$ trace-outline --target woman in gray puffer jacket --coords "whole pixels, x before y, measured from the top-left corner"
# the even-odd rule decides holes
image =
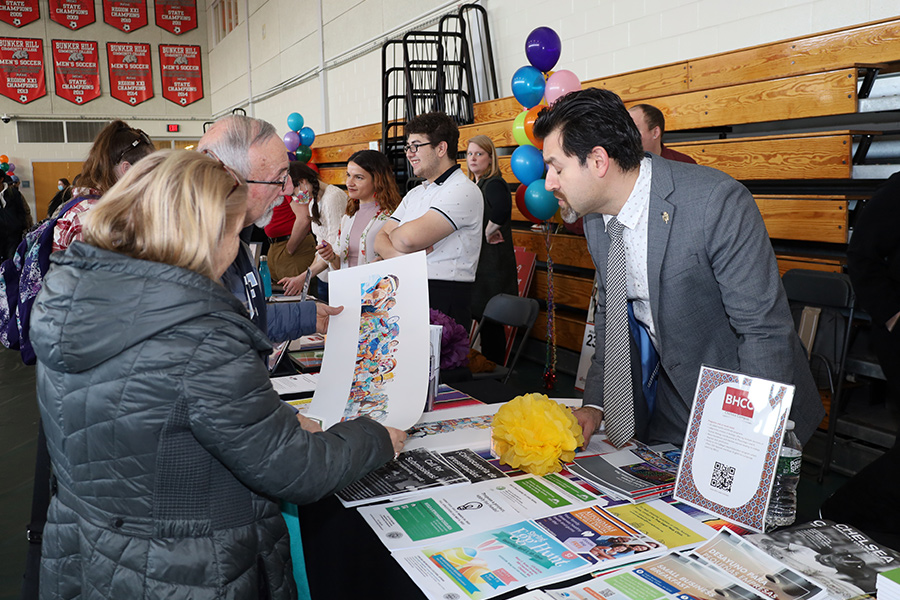
[[[324,432],[310,433],[273,390],[261,358],[272,346],[247,317],[241,303],[217,282],[235,256],[246,203],[246,186],[218,161],[190,151],[161,151],[141,160],[110,190],[92,212],[85,227],[85,240],[56,255],[34,310],[31,335],[38,358],[38,397],[56,481],[43,540],[41,598],[110,598],[132,600],[143,598],[295,598],[288,539],[276,497],[302,505],[334,492],[389,460],[402,445],[403,433],[364,418],[339,424]]]

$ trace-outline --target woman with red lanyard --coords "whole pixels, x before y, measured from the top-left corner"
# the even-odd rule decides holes
[[[316,248],[314,238],[310,234],[310,219],[307,206],[294,201],[292,195],[286,195],[281,203],[275,206],[272,219],[264,229],[269,242],[269,248],[267,254],[267,261],[273,282],[284,278],[296,276],[305,273],[314,260]],[[306,165],[299,161],[291,161],[289,169],[289,173],[292,185],[287,191],[293,194],[303,178],[300,168]]]

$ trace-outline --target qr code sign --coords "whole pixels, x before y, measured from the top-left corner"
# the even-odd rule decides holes
[[[714,467],[710,483],[710,486],[724,491],[731,492],[731,488],[733,481],[735,472],[735,468],[716,461]]]

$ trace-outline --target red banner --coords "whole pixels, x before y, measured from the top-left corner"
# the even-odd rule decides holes
[[[103,0],[103,4],[104,22],[126,33],[134,31],[148,24],[148,16],[146,0]]]
[[[4,22],[15,27],[21,27],[39,19],[40,18],[39,5],[38,0],[0,0],[0,22]]]
[[[71,30],[75,30],[95,22],[95,9],[93,0],[49,0],[50,14],[50,19]]]
[[[203,89],[201,55],[200,46],[186,45],[169,45],[159,44],[162,91],[164,98],[182,106],[186,106],[203,98]]]
[[[44,70],[42,39],[0,38],[0,94],[21,103],[26,104],[47,94],[46,89]]]
[[[52,55],[55,78],[56,95],[75,104],[85,104],[101,95],[99,66],[98,43],[94,41],[53,40]]]
[[[198,27],[197,16],[196,0],[154,0],[155,4],[155,17],[157,26],[174,34],[179,35]]]
[[[151,66],[151,44],[107,42],[107,60],[109,67],[109,74],[111,93],[112,97],[133,106],[154,97],[153,91]]]

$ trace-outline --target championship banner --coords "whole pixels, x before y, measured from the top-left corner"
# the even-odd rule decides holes
[[[75,30],[95,22],[95,9],[93,0],[49,0],[50,14],[50,19],[71,30]]]
[[[148,16],[146,0],[103,0],[103,4],[104,22],[124,32],[129,33],[147,25],[148,23]]]
[[[39,0],[0,0],[0,22],[4,22],[15,27],[21,27],[39,19],[40,18],[39,5]]]
[[[153,91],[151,66],[151,44],[107,42],[107,60],[108,64],[111,96],[116,99],[134,106],[154,97]]]
[[[157,26],[174,34],[179,35],[196,28],[198,25],[196,0],[154,0],[155,6],[155,17]]]
[[[201,56],[200,46],[188,45],[169,45],[159,44],[162,91],[164,98],[182,106],[186,106],[203,98],[203,90]]]
[[[47,94],[46,89],[44,70],[42,39],[0,38],[0,94],[18,102],[24,105]]]
[[[98,43],[94,41],[52,40],[52,51],[55,79],[56,95],[75,104],[85,104],[101,95],[99,66]]]

